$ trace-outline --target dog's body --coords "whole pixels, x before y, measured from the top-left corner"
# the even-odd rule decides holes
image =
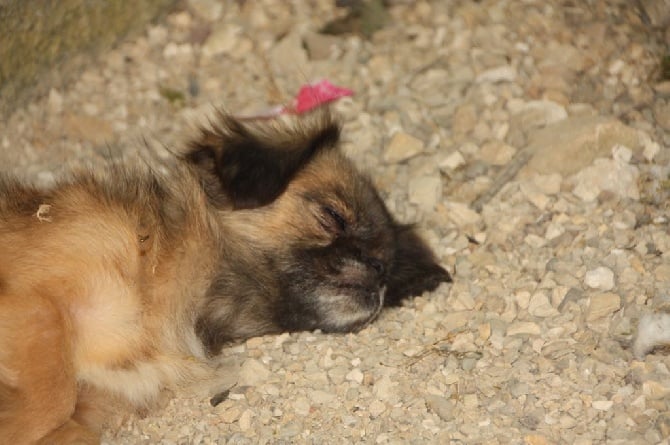
[[[375,318],[383,306],[396,304],[403,298],[429,290],[450,278],[411,228],[395,223],[371,184],[337,149],[339,126],[326,116],[296,127],[283,124],[244,124],[222,114],[214,127],[202,133],[181,156],[156,166],[111,165],[103,172],[79,171],[46,191],[0,176],[0,437],[3,443],[43,443],[96,442],[101,400],[120,400],[136,408],[148,405],[164,387],[207,374],[209,358],[215,357],[226,343],[268,333],[319,329],[332,332],[356,331]]]

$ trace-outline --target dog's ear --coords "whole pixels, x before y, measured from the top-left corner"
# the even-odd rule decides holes
[[[390,270],[385,297],[385,306],[395,306],[400,305],[403,299],[420,295],[425,291],[433,291],[441,282],[452,282],[451,276],[443,267],[439,265],[433,253],[426,243],[420,238],[411,225],[397,225],[395,229],[396,243],[396,252]]]
[[[191,143],[183,159],[195,167],[208,197],[217,206],[239,209],[260,207],[270,203],[282,193],[295,174],[320,150],[329,149],[336,146],[340,136],[340,125],[328,113],[306,118],[294,125],[277,120],[248,121],[244,122],[228,114],[220,112],[211,127],[201,129],[200,136]]]

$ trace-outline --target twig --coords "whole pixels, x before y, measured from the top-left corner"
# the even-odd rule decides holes
[[[488,203],[491,199],[497,195],[504,185],[511,181],[523,167],[527,164],[531,157],[531,150],[527,147],[519,151],[509,163],[501,169],[493,180],[491,186],[474,201],[471,206],[475,211],[480,212],[482,211],[484,205]]]

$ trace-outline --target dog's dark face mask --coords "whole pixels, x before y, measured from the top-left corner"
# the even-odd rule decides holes
[[[258,264],[248,264],[247,268],[259,267],[257,277],[248,277],[247,282],[257,281],[258,295],[239,298],[235,293],[237,287],[249,295],[250,283],[242,285],[233,279],[219,284],[199,319],[207,334],[199,334],[206,344],[213,343],[202,337],[215,336],[217,348],[221,340],[276,331],[321,330],[329,332],[347,332],[357,330],[374,320],[384,306],[398,305],[404,299],[435,288],[442,282],[451,280],[449,274],[437,262],[432,252],[411,226],[398,224],[390,214],[369,178],[359,172],[338,149],[340,128],[331,118],[322,116],[291,127],[268,123],[244,124],[228,116],[222,116],[220,125],[211,130],[205,130],[202,137],[193,144],[185,159],[194,165],[212,205],[230,213],[230,220],[246,221],[258,240]],[[256,323],[256,329],[231,329],[235,318],[230,312],[237,310],[250,325]],[[225,313],[225,321],[212,313]],[[229,298],[222,298],[221,293],[228,293]],[[216,307],[217,301],[227,309]]]

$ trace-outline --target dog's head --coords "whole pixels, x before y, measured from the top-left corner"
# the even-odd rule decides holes
[[[289,124],[279,121],[241,122],[227,115],[221,115],[216,125],[202,132],[201,138],[192,143],[185,159],[194,166],[211,204],[219,208],[228,228],[249,242],[239,242],[233,250],[251,249],[241,261],[253,276],[245,278],[245,284],[237,283],[228,270],[219,281],[201,321],[207,333],[199,332],[201,338],[213,335],[219,339],[230,338],[212,328],[215,320],[233,322],[229,311],[234,310],[250,324],[257,323],[257,330],[321,330],[331,332],[345,332],[357,330],[375,318],[383,306],[397,305],[405,298],[433,289],[442,282],[450,281],[450,275],[437,262],[432,252],[411,226],[397,223],[390,214],[369,178],[358,171],[339,149],[340,125],[328,115],[321,114]],[[240,269],[236,275],[249,275]],[[230,298],[220,298],[225,292]],[[225,310],[215,305],[227,305]],[[211,315],[227,313],[225,317]]]

